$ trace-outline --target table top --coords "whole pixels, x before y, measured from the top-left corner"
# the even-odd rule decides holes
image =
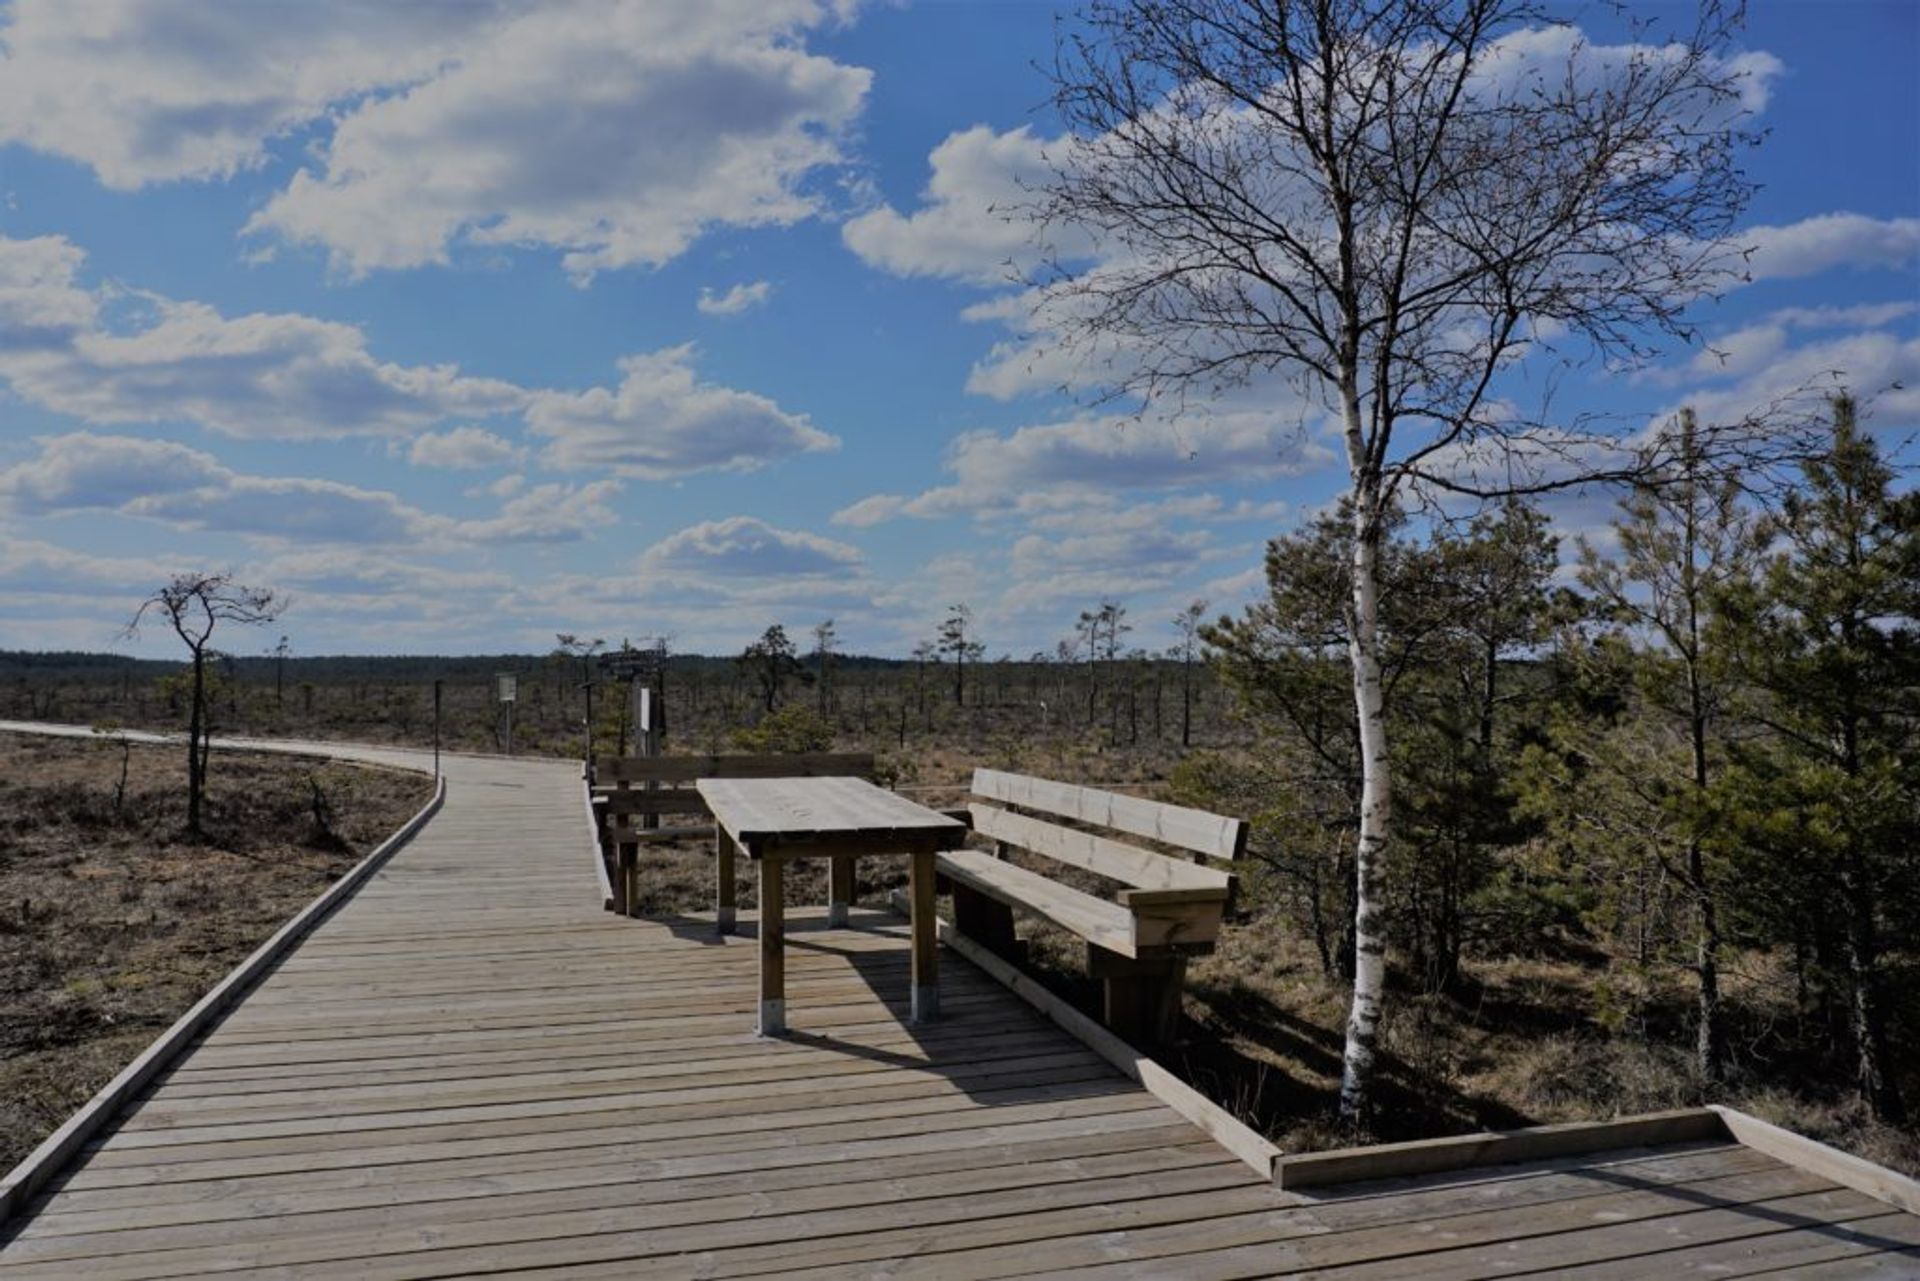
[[[966,825],[860,778],[829,776],[761,779],[701,778],[694,783],[720,826],[750,852],[784,844],[802,845],[841,838],[868,840],[900,839],[902,853],[914,848],[953,848],[963,842]]]

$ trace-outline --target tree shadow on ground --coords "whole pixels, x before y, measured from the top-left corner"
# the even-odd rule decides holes
[[[1333,1129],[1344,1046],[1342,1033],[1288,1011],[1249,985],[1197,982],[1189,985],[1186,1039],[1166,1055],[1168,1065],[1252,1127],[1271,1136],[1307,1127]],[[1488,1129],[1511,1129],[1531,1124],[1533,1118],[1497,1100],[1459,1090],[1384,1049],[1377,1055],[1376,1108],[1368,1139],[1388,1141]]]

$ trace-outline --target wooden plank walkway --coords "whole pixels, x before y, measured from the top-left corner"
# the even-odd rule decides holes
[[[1281,1192],[956,955],[943,964],[946,1018],[926,1028],[907,1025],[907,935],[896,917],[857,912],[850,930],[795,912],[788,941],[790,1040],[754,1037],[755,955],[751,913],[739,937],[721,939],[709,919],[627,921],[602,913],[589,869],[576,766],[449,757],[449,800],[422,832],[288,958],[36,1202],[0,1248],[0,1278],[592,1276],[1181,1277],[1399,1277],[1716,1275],[1911,1276],[1919,1267],[1920,1219],[1733,1143],[1707,1143],[1336,1189],[1322,1196]]]

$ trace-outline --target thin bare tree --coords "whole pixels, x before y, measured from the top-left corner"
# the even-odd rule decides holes
[[[188,833],[196,838],[204,837],[203,814],[207,759],[206,661],[211,653],[210,641],[217,624],[262,625],[277,619],[286,604],[270,590],[245,587],[235,582],[230,573],[177,575],[141,603],[123,631],[128,638],[135,637],[142,622],[151,612],[161,614],[191,653],[191,677],[188,738]]]
[[[1061,44],[1054,68],[1055,104],[1070,130],[1024,210],[1061,254],[1037,277],[1039,337],[1122,402],[1175,413],[1191,398],[1272,393],[1276,418],[1326,410],[1344,442],[1351,519],[1349,660],[1360,727],[1363,782],[1356,856],[1356,973],[1344,1055],[1341,1116],[1359,1126],[1369,1113],[1387,965],[1382,878],[1393,826],[1379,631],[1379,557],[1389,512],[1415,492],[1483,498],[1587,483],[1637,470],[1644,461],[1597,423],[1551,426],[1499,394],[1502,374],[1531,353],[1632,362],[1669,338],[1690,336],[1684,309],[1735,280],[1744,262],[1728,232],[1753,190],[1738,165],[1756,92],[1746,63],[1727,52],[1732,24],[1711,0],[1684,32],[1608,47],[1593,45],[1534,0],[1097,0]]]
[[[1173,621],[1180,638],[1173,651],[1180,661],[1182,706],[1181,745],[1185,747],[1191,746],[1192,666],[1201,651],[1200,627],[1209,606],[1205,598],[1195,598],[1174,617]]]

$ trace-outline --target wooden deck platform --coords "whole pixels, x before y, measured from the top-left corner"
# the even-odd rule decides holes
[[[898,917],[858,912],[849,930],[792,912],[788,948],[790,1040],[756,1038],[753,918],[724,940],[707,919],[632,921],[603,913],[589,866],[576,766],[450,758],[448,801],[426,828],[208,1034],[12,1224],[0,1229],[0,1278],[594,1276],[1178,1277],[1793,1276],[1914,1276],[1919,1270],[1920,1219],[1733,1142],[1705,1142],[1307,1192],[1282,1192],[963,959],[944,960],[945,1019],[926,1028],[907,1025],[907,935]]]

